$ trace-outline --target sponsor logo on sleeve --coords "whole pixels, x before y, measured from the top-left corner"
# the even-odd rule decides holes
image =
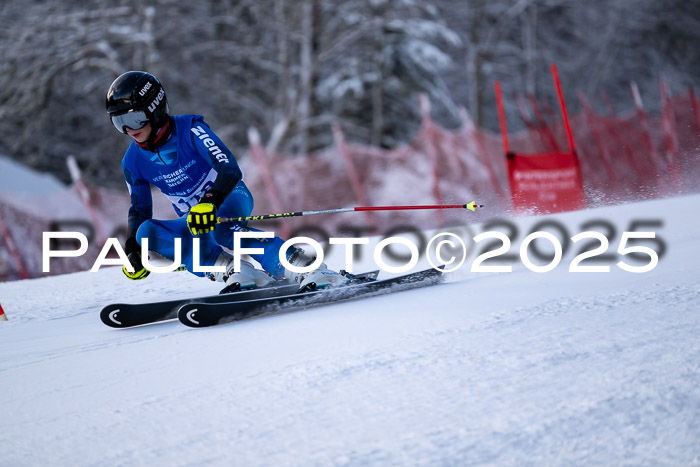
[[[208,150],[211,155],[215,157],[219,161],[224,163],[228,163],[229,161],[228,157],[202,127],[201,125],[191,128],[191,130],[194,134],[202,143]]]

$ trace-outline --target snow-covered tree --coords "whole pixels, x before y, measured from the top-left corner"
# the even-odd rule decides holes
[[[350,136],[377,146],[392,146],[409,139],[419,120],[417,97],[419,93],[426,93],[449,114],[456,115],[457,105],[445,83],[444,75],[452,71],[453,62],[446,48],[459,46],[461,42],[457,34],[446,26],[437,16],[437,10],[429,3],[406,0],[360,0],[343,3],[334,9],[336,13],[329,22],[327,34],[332,34],[334,39],[325,53],[325,65],[317,91],[320,99],[344,124]]]
[[[127,141],[112,129],[104,111],[104,95],[110,82],[119,74],[130,69],[145,69],[156,74],[165,85],[172,113],[202,113],[238,155],[247,150],[247,128],[256,127],[270,150],[302,154],[332,144],[331,124],[339,121],[351,141],[390,147],[411,140],[419,123],[417,95],[422,92],[430,95],[436,120],[448,126],[458,124],[456,108],[464,105],[479,124],[494,130],[498,128],[492,81],[501,80],[508,97],[515,91],[553,97],[548,65],[557,62],[570,110],[576,110],[576,90],[583,90],[595,106],[604,91],[619,110],[632,107],[629,82],[637,82],[648,109],[658,105],[658,76],[662,75],[675,93],[697,84],[700,71],[700,2],[644,0],[436,0],[428,1],[406,0],[205,0],[194,2],[116,0],[111,2],[56,0],[5,0],[0,5],[0,151],[67,179],[64,156],[74,154],[89,179],[121,186],[119,160]],[[509,116],[518,114],[511,106]]]

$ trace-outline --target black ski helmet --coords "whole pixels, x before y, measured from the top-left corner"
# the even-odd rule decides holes
[[[132,111],[143,111],[154,130],[161,128],[166,122],[168,118],[168,109],[167,100],[164,89],[159,80],[152,74],[142,71],[129,71],[116,78],[108,89],[106,97],[106,109],[111,118]],[[126,133],[125,128],[118,128],[121,132]]]

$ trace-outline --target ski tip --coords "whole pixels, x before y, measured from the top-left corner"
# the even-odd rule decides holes
[[[179,314],[179,318],[182,323],[189,326],[197,327],[201,325],[200,321],[196,319],[196,314],[199,308],[193,307],[185,310],[181,310]]]
[[[115,328],[125,327],[119,317],[120,310],[119,305],[113,304],[114,305],[109,305],[103,308],[100,314],[100,318],[104,325]]]

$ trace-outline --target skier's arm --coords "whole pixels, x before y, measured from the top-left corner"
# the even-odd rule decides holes
[[[206,160],[216,170],[217,175],[212,186],[202,197],[199,203],[190,210],[187,217],[187,225],[192,235],[196,236],[214,230],[217,224],[216,217],[216,212],[224,201],[231,193],[242,177],[242,173],[232,153],[203,121],[196,122],[191,129],[192,144],[198,154]]]
[[[140,252],[140,248],[136,238],[136,232],[143,222],[152,218],[152,198],[149,183],[142,179],[135,178],[125,166],[123,168],[125,179],[130,194],[131,204],[128,215],[127,238],[125,246],[125,251],[127,255]]]
[[[207,160],[210,164],[217,172],[217,176],[211,188],[206,192],[201,201],[212,203],[218,208],[233,190],[238,183],[242,178],[242,173],[233,154],[220,139],[204,122],[195,122],[191,132],[192,144],[200,155]]]

